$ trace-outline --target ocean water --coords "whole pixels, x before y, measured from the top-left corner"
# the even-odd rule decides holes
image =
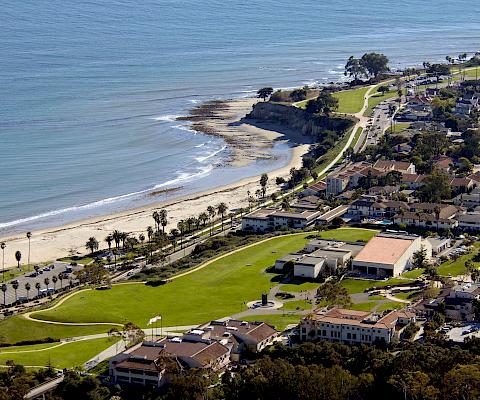
[[[275,161],[262,161],[238,170],[224,165],[229,151],[222,140],[191,131],[186,124],[175,121],[175,116],[184,114],[194,105],[209,99],[249,96],[262,86],[287,87],[306,83],[323,82],[341,79],[346,58],[368,51],[378,51],[387,54],[395,67],[420,64],[426,60],[444,60],[445,56],[480,50],[480,1],[408,0],[400,2],[381,0],[292,1],[146,0],[141,1],[113,0],[54,0],[12,1],[2,0],[0,31],[0,235],[61,224],[85,217],[103,214],[166,199],[168,195],[151,197],[150,192],[175,187],[183,188],[169,196],[176,196],[210,188],[283,166],[290,158],[288,146],[279,145],[274,148]]]

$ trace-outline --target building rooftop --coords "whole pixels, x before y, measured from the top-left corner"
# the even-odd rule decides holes
[[[355,258],[354,261],[363,262],[368,262],[386,264],[395,264],[411,245],[414,239],[384,237],[380,236],[376,236],[370,240]]]

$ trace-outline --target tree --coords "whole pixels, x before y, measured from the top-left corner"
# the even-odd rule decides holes
[[[308,101],[306,107],[306,112],[313,114],[324,113],[322,114],[328,115],[329,113],[338,109],[338,99],[336,98],[330,93],[322,91],[318,97],[314,99]]]
[[[340,285],[339,283],[326,282],[320,286],[317,291],[317,296],[320,300],[325,302],[329,305],[345,308],[349,308],[351,305],[351,299],[347,289]]]
[[[104,239],[108,246],[109,252],[111,249],[111,245],[113,241],[113,236],[110,234],[106,236],[105,239]]]
[[[419,196],[424,202],[439,203],[443,199],[449,199],[451,196],[450,177],[444,172],[438,169],[434,169],[432,173],[426,177],[423,181],[424,185],[419,191]]]
[[[20,268],[20,263],[22,256],[21,252],[17,250],[15,253],[15,258],[17,262],[17,267]]]
[[[177,243],[177,238],[179,235],[179,230],[175,228],[172,228],[170,232],[171,240],[173,248],[173,252],[175,252],[175,247]]]
[[[209,219],[209,217],[206,212],[201,212],[198,217],[198,221],[202,224],[205,229],[206,225],[206,224]]]
[[[378,92],[382,93],[382,95],[384,95],[389,92],[390,89],[389,88],[387,85],[382,85],[378,88]]]
[[[30,231],[26,233],[26,236],[28,240],[28,258],[27,263],[28,269],[30,265],[31,245],[31,240],[32,234]]]
[[[361,60],[362,66],[367,70],[369,74],[374,76],[376,78],[381,74],[389,71],[388,62],[389,64],[389,59],[384,55],[373,52],[371,53],[367,53],[362,56]]]
[[[139,240],[142,245],[143,245],[143,244],[145,240],[145,236],[142,232],[139,236]]]
[[[177,224],[177,227],[180,232],[181,244],[181,248],[183,248],[183,237],[185,232],[186,226],[186,225],[184,220],[180,220]]]
[[[152,213],[152,217],[155,223],[156,228],[157,232],[159,231],[160,221],[160,215],[157,210]]]
[[[420,249],[421,250],[419,250],[413,254],[412,263],[415,269],[416,268],[427,268],[428,264],[427,252],[426,247],[422,245]]]
[[[266,100],[266,98],[270,96],[273,92],[273,88],[269,87],[265,87],[263,88],[262,88],[257,91],[257,96],[258,98],[262,98],[265,102]]]
[[[54,287],[54,291],[56,291],[56,284],[58,280],[57,276],[54,275],[52,278],[52,280]]]
[[[263,198],[265,198],[267,185],[268,179],[268,175],[265,173],[261,175],[260,182],[262,193]]]
[[[224,216],[226,212],[228,209],[227,205],[223,202],[222,202],[216,206],[218,212],[221,216],[221,220],[222,232],[224,229],[224,223],[223,225],[224,220]]]
[[[165,233],[165,227],[167,226],[168,222],[167,214],[167,210],[163,209],[159,211],[160,223],[161,224],[163,233]]]
[[[444,400],[455,400],[459,399],[466,400],[480,399],[480,365],[471,364],[469,365],[458,365],[446,374],[444,378]]]
[[[356,58],[352,55],[348,60],[345,66],[345,76],[348,76],[353,77],[355,82],[359,80],[360,77],[365,76],[367,75],[367,71],[361,59]]]
[[[91,254],[93,254],[99,248],[99,244],[97,240],[93,237],[90,237],[87,242],[86,241],[85,247],[90,250]]]
[[[79,282],[83,284],[101,284],[108,280],[108,273],[102,265],[96,262],[93,263],[86,266],[82,269],[74,273]]]
[[[121,236],[122,236],[120,231],[116,230],[114,230],[112,234],[113,239],[115,243],[117,249],[118,249],[121,241]]]
[[[48,286],[50,282],[49,278],[47,277],[44,279],[44,283],[47,289],[48,292]]]
[[[25,289],[27,293],[27,300],[29,300],[29,292],[31,289],[31,285],[28,281],[26,284],[25,282]]]
[[[64,274],[63,273],[59,273],[58,275],[58,279],[59,279],[61,285],[61,289],[63,289],[63,281],[65,278]],[[111,263],[111,259],[110,258],[109,264]]]
[[[147,233],[148,241],[151,241],[151,239],[153,235],[154,231],[152,227],[150,226],[148,226],[147,229]]]
[[[40,282],[36,282],[35,285],[36,290],[37,288],[37,296],[41,295],[40,294],[41,285]]]
[[[212,235],[213,227],[214,218],[216,214],[216,211],[214,207],[212,206],[208,206],[207,209],[208,214],[211,221],[211,224],[210,235]]]

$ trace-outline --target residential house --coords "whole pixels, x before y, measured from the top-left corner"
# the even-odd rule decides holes
[[[415,166],[413,163],[400,161],[388,160],[377,160],[373,166],[376,169],[384,172],[397,171],[403,174],[415,174]]]
[[[480,206],[480,188],[475,188],[469,193],[462,193],[456,196],[453,200],[454,204],[458,206],[462,206],[468,208],[468,209],[472,209],[478,206]]]
[[[457,215],[458,227],[463,230],[467,231],[480,232],[480,212],[468,212],[470,213],[461,214]]]
[[[445,155],[436,156],[433,160],[435,167],[441,170],[446,173],[450,173],[451,170],[455,163],[455,160],[451,157]]]
[[[321,211],[302,210],[304,211],[293,211],[281,210],[273,208],[264,208],[253,211],[242,218],[242,230],[249,232],[262,232],[271,231],[288,228],[302,229],[315,223],[316,218],[321,215]]]
[[[401,180],[401,184],[406,186],[409,190],[417,190],[423,186],[424,186],[423,180],[424,181],[426,177],[425,175],[411,174],[403,174]]]
[[[458,222],[455,218],[459,211],[458,207],[452,205],[429,203],[413,203],[409,205],[409,211],[400,211],[394,218],[394,222],[399,225],[403,225],[427,229],[452,229],[458,226]]]
[[[317,218],[316,223],[319,226],[331,223],[334,219],[343,217],[347,212],[349,207],[348,205],[340,205],[333,209],[326,212],[322,214]]]
[[[450,186],[454,192],[455,193],[466,193],[472,190],[475,186],[475,182],[471,179],[464,177],[465,178],[459,177],[454,177],[456,178],[452,178],[450,182]]]
[[[367,218],[367,219],[390,218],[392,217],[402,210],[408,210],[408,204],[399,201],[387,200],[378,200],[374,197],[370,196],[363,196],[356,200],[349,205],[348,215],[354,219],[362,219]]]
[[[458,321],[473,321],[475,318],[474,300],[480,300],[480,284],[474,283],[465,283],[454,286],[448,296],[444,298],[445,310],[446,319]]]
[[[407,311],[392,311],[381,314],[377,314],[369,312],[334,308],[326,312],[318,311],[303,318],[300,323],[300,340],[304,341],[327,340],[335,342],[343,342],[351,344],[366,344],[368,345],[380,342],[389,343],[400,336],[405,326],[416,320],[415,314]]]
[[[321,196],[325,195],[326,189],[327,189],[327,185],[325,181],[320,181],[311,185],[307,188],[302,191],[302,196],[311,196],[311,195],[320,197]]]

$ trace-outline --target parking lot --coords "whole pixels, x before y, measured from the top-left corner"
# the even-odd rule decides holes
[[[475,337],[480,338],[480,323],[467,323],[459,327],[453,327],[450,329],[444,328],[443,332],[446,334],[447,338],[453,341],[458,342],[463,342],[466,338],[471,337]]]
[[[41,284],[40,294],[42,295],[69,284],[70,279],[74,279],[73,272],[77,271],[83,268],[83,266],[70,266],[70,264],[61,262],[55,262],[46,267],[41,268],[37,276],[33,276],[35,271],[29,271],[22,275],[6,282],[7,288],[5,299],[5,303],[8,305],[15,302],[15,291],[12,285],[13,281],[18,281],[18,287],[16,295],[18,300],[26,300],[27,298],[32,299],[38,295],[38,291],[35,286],[37,282]],[[58,277],[61,273],[64,277],[62,282],[59,278],[54,286],[53,279],[54,276]],[[30,289],[28,295],[25,286],[27,282],[30,284]],[[44,281],[47,277],[49,281],[48,288]],[[67,267],[71,268],[71,272],[67,272]],[[1,293],[1,299],[3,305],[3,293]]]

